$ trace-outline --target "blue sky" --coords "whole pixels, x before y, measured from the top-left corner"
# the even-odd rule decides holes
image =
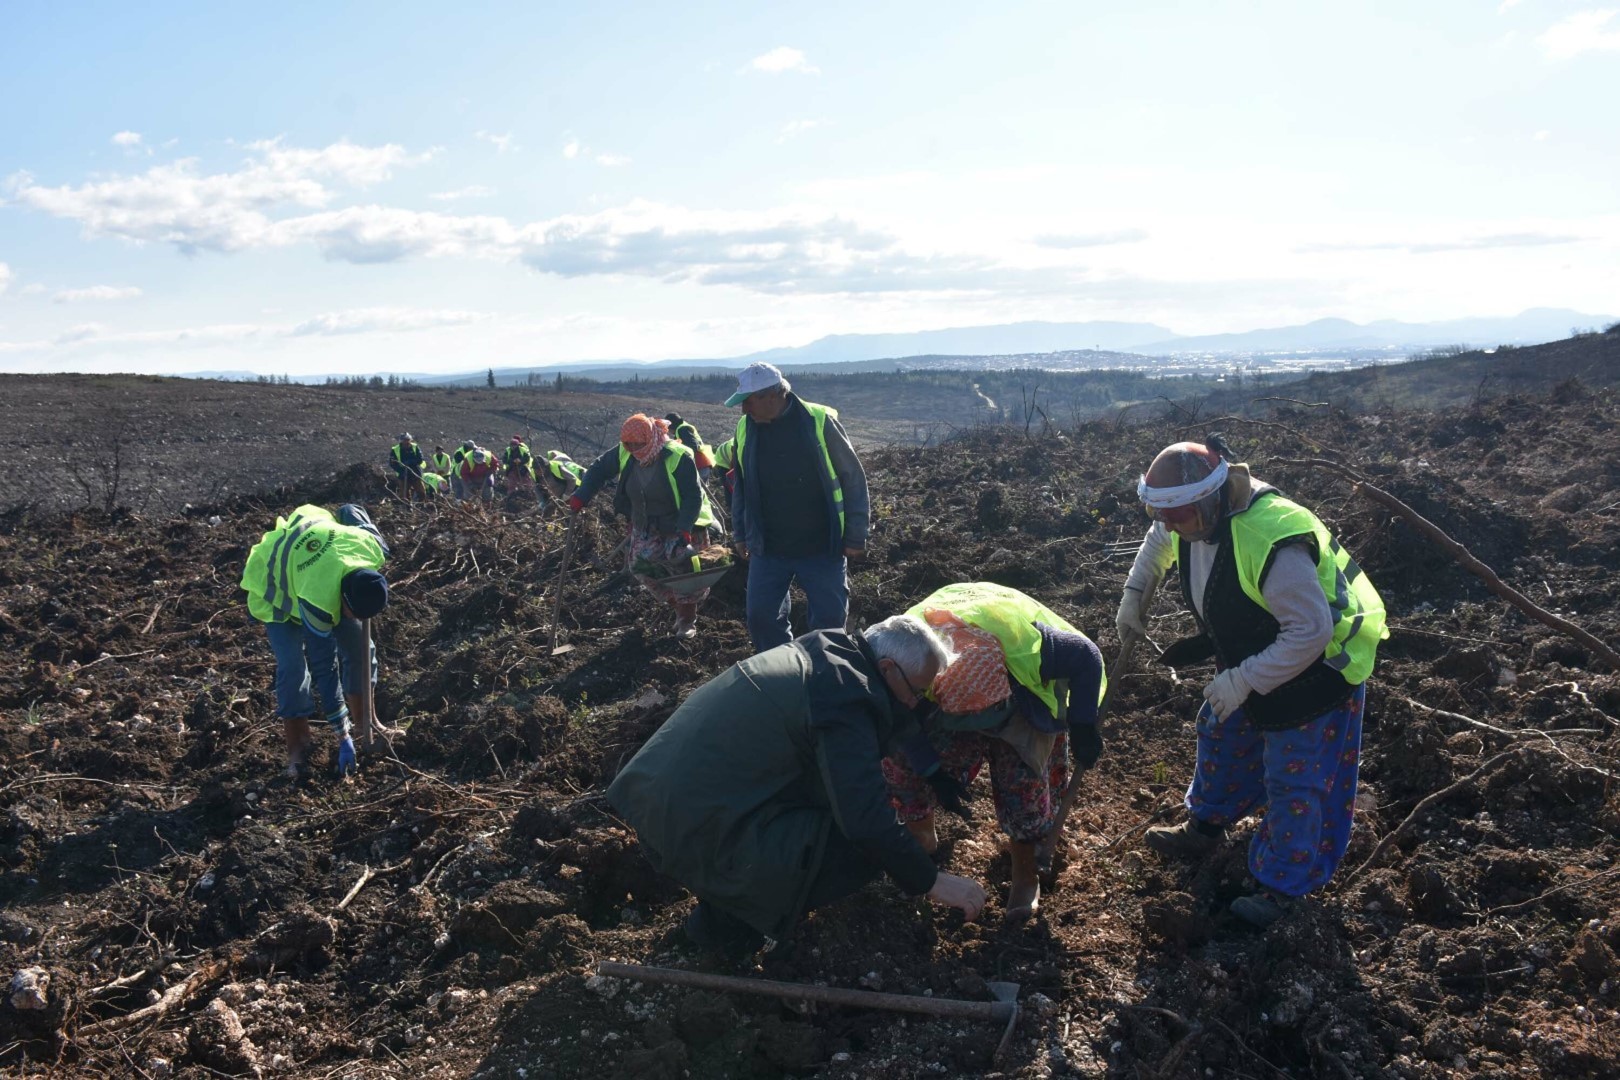
[[[1427,0],[1423,3],[1165,2],[526,4],[101,4],[3,1],[0,5],[0,371],[431,372],[590,359],[728,356],[837,333],[898,331],[1035,319],[1152,321],[1182,333],[1222,332],[1331,316],[1423,320],[1512,313],[1533,306],[1620,310],[1620,0]]]

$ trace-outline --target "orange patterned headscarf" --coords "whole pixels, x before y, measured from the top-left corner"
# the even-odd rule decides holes
[[[667,425],[663,428],[644,414],[637,413],[626,419],[621,427],[620,441],[631,453],[640,464],[649,464],[661,451],[668,440]]]
[[[1003,647],[993,635],[955,620],[955,625],[944,623],[944,631],[957,655],[953,662],[934,680],[933,693],[944,713],[969,714],[983,712],[1007,700],[1011,695]],[[928,621],[932,623],[934,612],[928,612]]]

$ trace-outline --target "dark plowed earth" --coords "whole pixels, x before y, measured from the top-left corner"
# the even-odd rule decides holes
[[[618,526],[584,516],[563,601],[563,655],[551,655],[549,612],[564,544],[564,524],[529,509],[496,517],[385,501],[373,466],[265,501],[222,502],[185,517],[9,514],[0,523],[0,920],[0,979],[19,973],[0,1006],[0,1069],[67,1076],[900,1077],[962,1076],[1297,1077],[1620,1076],[1619,680],[1590,649],[1522,616],[1408,527],[1307,458],[1342,460],[1418,509],[1536,601],[1620,645],[1620,404],[1568,385],[1548,400],[1505,400],[1442,413],[1351,417],[1323,408],[1227,425],[1232,447],[1262,475],[1319,511],[1384,591],[1393,627],[1369,693],[1361,806],[1347,863],[1325,892],[1264,935],[1235,923],[1225,905],[1247,888],[1243,833],[1198,867],[1166,866],[1140,842],[1145,826],[1175,819],[1195,750],[1190,722],[1208,672],[1120,671],[1107,748],[1072,819],[1063,859],[1037,919],[1016,931],[999,927],[1008,869],[982,783],[972,824],[945,819],[943,865],[987,882],[993,900],[980,924],[881,884],[809,918],[792,938],[742,965],[691,952],[676,930],[692,899],[656,873],[600,798],[607,781],[691,689],[747,653],[738,574],[717,589],[694,642],[680,643],[617,561]],[[981,434],[934,449],[868,452],[876,519],[870,557],[854,574],[853,618],[863,624],[903,609],[942,583],[982,577],[1026,590],[1067,615],[1114,653],[1113,610],[1141,519],[1133,481],[1159,445],[1190,434],[1167,419],[1132,429],[1097,423],[1058,437]],[[407,732],[350,783],[331,779],[331,734],[318,734],[315,779],[297,786],[283,778],[269,651],[235,588],[246,552],[279,508],[342,497],[367,501],[393,544],[394,605],[375,623],[383,666],[379,710]],[[603,958],[985,1001],[987,979],[1021,983],[1026,1015],[999,1065],[994,1026],[592,979]],[[1167,596],[1153,631],[1162,645],[1191,622]]]

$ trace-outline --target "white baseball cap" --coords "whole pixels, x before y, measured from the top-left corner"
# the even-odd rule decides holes
[[[739,374],[737,391],[725,400],[725,406],[736,406],[740,404],[753,393],[780,385],[786,390],[791,390],[791,385],[778,368],[766,362],[756,362],[749,365]]]

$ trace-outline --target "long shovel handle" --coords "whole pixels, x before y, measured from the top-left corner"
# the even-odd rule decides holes
[[[577,532],[578,514],[573,512],[568,519],[564,551],[558,575],[551,617],[550,651],[555,653],[558,645],[560,611],[562,603],[563,591],[566,575],[572,559]]]
[[[1037,846],[1037,866],[1040,873],[1050,872],[1065,823],[1076,799],[1086,770],[1077,765],[1062,794],[1054,815],[1053,825],[1047,836]],[[1109,685],[1098,707],[1097,722],[1101,723],[1111,702],[1119,680],[1123,678],[1128,669],[1134,652],[1141,640],[1137,634],[1127,634],[1123,639],[1110,674]]]
[[[660,984],[686,986],[725,992],[747,993],[860,1008],[890,1010],[968,1020],[1002,1021],[1018,1015],[1019,1006],[1015,1000],[978,1002],[887,993],[728,976],[690,970],[665,968],[603,961],[597,964],[598,975]]]
[[[371,618],[360,620],[362,649],[359,683],[360,715],[358,722],[362,748],[369,752],[374,748],[374,686],[372,680],[372,651]]]

